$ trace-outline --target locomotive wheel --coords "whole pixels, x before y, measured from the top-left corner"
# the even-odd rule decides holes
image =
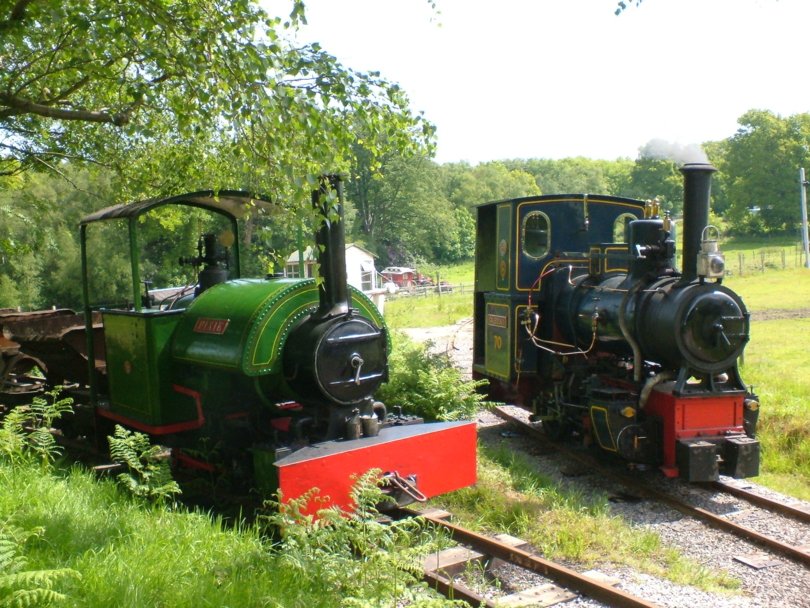
[[[570,423],[566,421],[554,420],[543,420],[541,427],[545,434],[551,439],[555,441],[560,441],[570,436],[572,432],[572,428]]]
[[[37,367],[44,369],[40,361],[23,354],[17,354],[6,361],[0,373],[0,394],[17,404],[27,402],[30,397],[39,393],[44,389],[45,380],[31,375],[32,370]]]

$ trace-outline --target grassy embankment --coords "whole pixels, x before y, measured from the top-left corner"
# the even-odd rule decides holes
[[[434,536],[408,522],[405,527],[385,526],[370,519],[330,516],[331,524],[288,525],[294,518],[275,516],[285,532],[280,536],[268,536],[268,528],[254,524],[234,527],[209,514],[151,505],[128,497],[110,480],[100,481],[81,468],[49,471],[30,463],[12,463],[0,456],[0,606],[54,605],[80,608],[115,607],[119,608],[257,606],[272,608],[319,608],[408,605],[430,607],[450,606],[418,584],[419,557],[435,549]],[[55,591],[65,596],[55,604],[34,600],[37,595]]]
[[[447,293],[428,292],[422,295],[406,295],[404,292],[385,302],[385,317],[388,324],[394,328],[419,327],[431,327],[455,324],[459,320],[472,316],[473,262],[468,262],[454,266],[443,267],[429,274],[435,279],[437,271],[441,281],[447,281],[455,290]],[[459,288],[460,284],[464,286],[463,290]]]

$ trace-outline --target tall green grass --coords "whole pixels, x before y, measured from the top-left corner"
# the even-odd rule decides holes
[[[61,473],[44,473],[38,465],[0,463],[0,538],[7,528],[36,531],[20,546],[29,570],[61,568],[79,574],[75,577],[57,581],[54,588],[69,598],[59,605],[93,608],[112,606],[137,608],[172,607],[232,607],[319,608],[412,605],[449,606],[417,582],[421,557],[434,549],[434,535],[421,530],[397,530],[369,519],[333,513],[318,521],[282,516],[272,520],[282,532],[276,537],[268,536],[260,525],[227,526],[221,519],[206,513],[171,510],[130,498],[110,481],[98,481],[78,467]]]
[[[400,296],[385,303],[385,319],[387,324],[394,329],[452,325],[461,320],[472,316],[473,298],[472,291],[461,292],[457,290],[450,293],[421,295],[417,296]]]
[[[810,500],[810,356],[807,351],[810,337],[810,318],[764,320],[752,323],[751,340],[745,352],[745,362],[741,369],[744,380],[752,386],[760,399],[761,409],[758,434],[761,444],[761,474],[756,481],[788,494]]]

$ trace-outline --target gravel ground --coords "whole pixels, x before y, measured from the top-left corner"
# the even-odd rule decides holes
[[[690,587],[685,587],[624,567],[600,567],[600,573],[618,580],[620,589],[662,606],[699,608],[782,607],[810,607],[810,572],[806,567],[725,532],[719,531],[656,502],[637,499],[617,491],[601,478],[552,454],[541,453],[531,440],[508,429],[507,424],[489,412],[481,412],[478,418],[480,439],[487,442],[507,442],[511,448],[535,455],[538,470],[543,474],[582,491],[598,492],[610,496],[611,511],[633,525],[656,532],[667,546],[673,547],[710,570],[727,572],[740,581],[740,592],[727,595],[710,594]],[[666,480],[655,471],[640,472],[653,483],[689,499],[692,503],[720,514],[726,514],[750,527],[810,549],[810,528],[791,519],[772,516],[744,501],[725,494],[713,492],[675,480]],[[432,340],[434,351],[447,353],[461,370],[469,372],[472,361],[472,323],[468,319],[453,326],[406,330],[407,335],[419,340]],[[501,592],[511,592],[547,582],[542,578],[517,568],[502,566],[497,573],[504,581]],[[768,567],[757,569],[741,562],[736,557],[757,556],[771,563]],[[602,605],[586,598],[578,598],[563,605],[589,607]],[[770,490],[745,482],[762,493],[774,495]],[[526,411],[512,407],[515,416]],[[578,570],[578,564],[565,564]]]

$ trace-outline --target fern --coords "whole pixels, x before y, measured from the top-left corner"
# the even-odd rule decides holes
[[[470,381],[464,379],[460,371],[452,363],[447,355],[430,353],[430,342],[418,343],[409,339],[405,334],[397,333],[395,337],[395,347],[390,360],[390,380],[380,388],[376,396],[384,402],[401,406],[404,411],[430,419],[443,420],[456,420],[472,418],[480,410],[488,406],[484,396],[477,391],[486,384],[486,380]]]
[[[375,506],[383,502],[384,496],[380,488],[380,470],[373,470],[358,478],[352,491],[355,509],[350,513],[334,507],[320,510],[316,517],[303,514],[303,508],[317,496],[317,490],[313,490],[298,499],[270,504],[274,512],[260,519],[276,532],[280,539],[274,546],[274,552],[288,570],[300,575],[301,586],[313,585],[312,592],[326,590],[346,608],[360,608],[387,605],[440,606],[446,607],[466,605],[432,598],[426,586],[420,582],[424,556],[437,548],[437,535],[416,519],[403,520],[385,524],[379,522],[380,514]]]
[[[43,468],[48,468],[61,453],[61,449],[57,444],[52,429],[54,422],[72,410],[73,398],[60,398],[61,386],[40,396],[35,397],[30,405],[18,406],[7,413],[0,428],[0,455],[12,463],[38,461]]]
[[[18,546],[22,541],[9,533],[0,531],[0,608],[25,608],[48,605],[65,600],[67,596],[54,589],[55,585],[61,580],[67,578],[80,578],[80,574],[75,570],[67,568],[44,570],[24,570],[27,564],[25,558],[18,554]],[[24,534],[17,530],[15,536],[24,538],[36,534],[32,532]]]
[[[136,432],[132,432],[116,424],[114,436],[108,437],[111,457],[114,462],[124,464],[127,468],[127,472],[119,474],[117,479],[127,492],[134,496],[156,502],[162,502],[170,499],[175,495],[181,493],[180,487],[172,478],[170,469],[165,457],[164,448],[150,444],[149,436]]]

